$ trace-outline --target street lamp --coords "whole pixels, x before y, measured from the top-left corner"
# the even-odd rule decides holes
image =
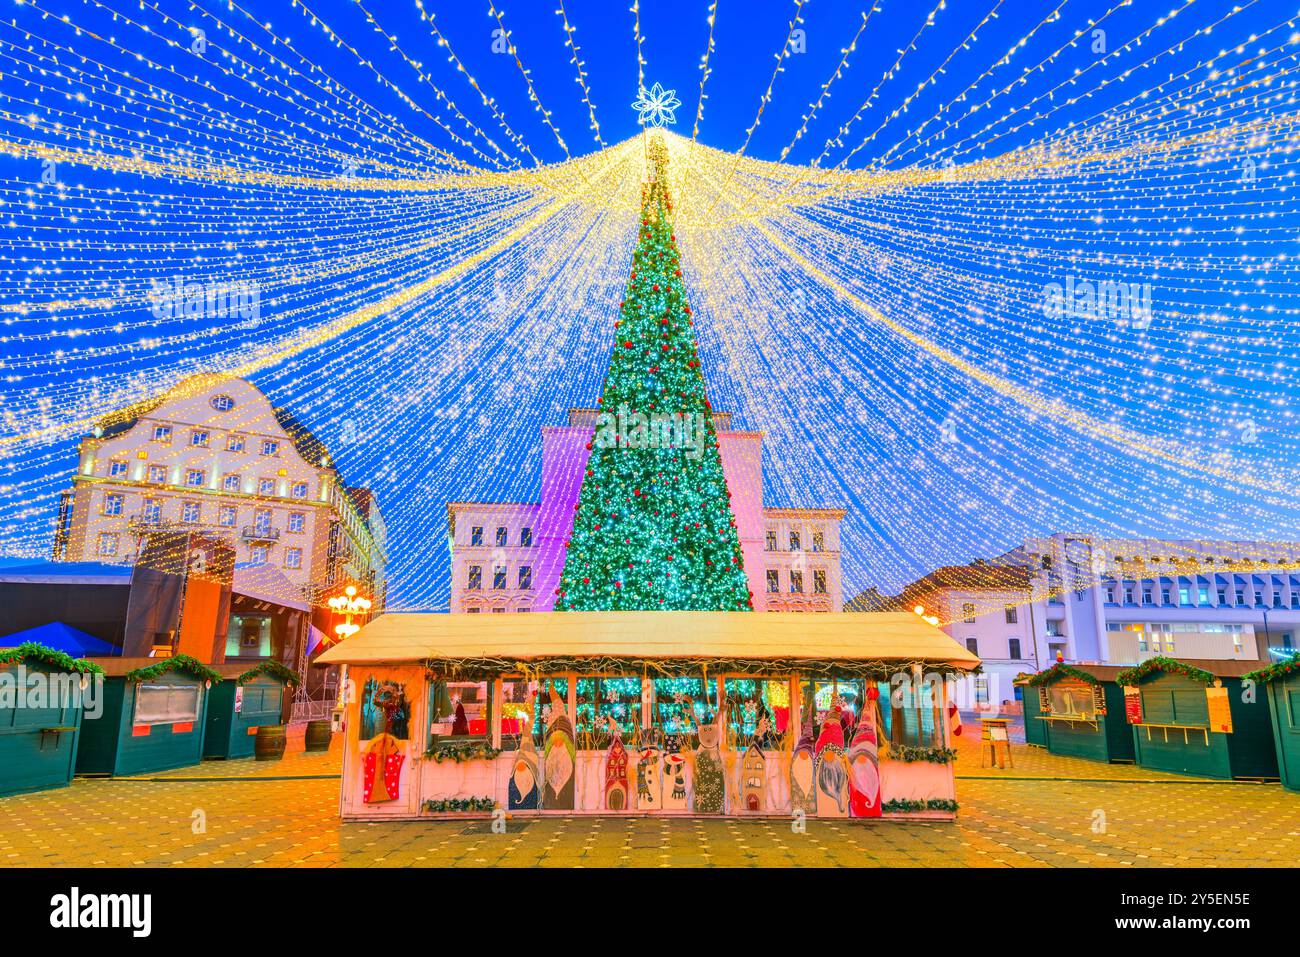
[[[939,617],[932,615],[927,615],[924,605],[916,605],[912,611],[929,624],[933,626],[938,626],[939,622]]]
[[[371,607],[371,600],[359,595],[356,586],[348,585],[343,594],[328,599],[327,604],[335,614],[344,615],[345,621],[335,626],[334,631],[339,641],[352,637],[362,627],[353,621],[353,617],[367,614]]]

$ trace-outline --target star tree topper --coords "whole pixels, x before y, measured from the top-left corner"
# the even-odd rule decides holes
[[[676,125],[675,110],[682,102],[676,97],[675,90],[664,90],[660,83],[656,83],[648,90],[642,88],[636,101],[632,104],[632,108],[638,111],[640,124],[644,126],[661,127],[665,125]]]

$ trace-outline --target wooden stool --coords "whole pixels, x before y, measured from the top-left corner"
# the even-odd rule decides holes
[[[981,767],[985,766],[986,755],[991,766],[1003,768],[1013,767],[1009,736],[1009,719],[1001,718],[981,718]]]

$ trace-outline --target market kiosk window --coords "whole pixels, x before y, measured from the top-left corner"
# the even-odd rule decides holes
[[[704,718],[713,697],[705,693],[704,680],[700,677],[654,678],[654,703],[656,722],[664,734],[681,736],[682,748],[695,747],[697,724]],[[690,716],[687,698],[694,702],[694,717]]]
[[[537,687],[537,682],[530,682],[518,675],[502,677],[500,687],[500,700],[499,719],[501,738],[501,749],[506,750],[518,750],[520,736],[529,729],[526,706]],[[540,721],[540,716],[535,714],[534,722]]]
[[[760,747],[771,750],[779,747],[790,725],[790,683],[788,679],[774,679],[743,677],[726,677],[724,681],[724,691],[728,706],[728,742],[735,749],[742,750],[757,738]],[[764,733],[759,734],[759,729],[765,718]]]
[[[1080,681],[1061,680],[1052,684],[1047,689],[1047,712],[1053,716],[1062,717],[1076,717],[1086,720],[1094,720],[1099,713],[1104,713],[1104,706],[1099,699],[1101,695],[1101,687]]]
[[[438,678],[431,682],[429,691],[430,741],[486,739],[489,735],[488,721],[493,682],[449,679]]]
[[[624,743],[630,746],[638,736],[641,720],[642,678],[634,676],[580,676],[575,680],[577,748],[589,750],[605,750],[613,741],[609,722],[614,722]]]
[[[179,683],[175,684],[161,683],[141,683],[137,688],[133,725],[188,723],[197,721],[201,688],[197,683]]]
[[[901,675],[891,682],[877,682],[882,727],[880,734],[891,743],[916,747],[927,747],[942,743],[939,732],[942,725],[938,715],[943,699],[942,679],[924,680],[915,687],[911,675]]]
[[[861,679],[847,679],[805,680],[801,683],[801,698],[807,716],[810,700],[817,734],[837,706],[841,709],[841,724],[851,730],[856,724],[865,700],[865,682]]]
[[[1202,688],[1172,688],[1155,686],[1142,686],[1143,724],[1198,727],[1208,727],[1210,723],[1207,696]]]

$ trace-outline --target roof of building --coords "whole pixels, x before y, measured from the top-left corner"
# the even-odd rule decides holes
[[[729,660],[736,659],[803,659],[827,661],[890,661],[943,664],[966,671],[978,667],[980,660],[943,632],[911,614],[881,614],[772,612],[762,613],[690,611],[628,611],[624,612],[544,612],[521,615],[479,615],[436,613],[386,614],[366,625],[356,636],[324,652],[317,660],[321,664],[346,663],[413,662],[434,659],[501,658],[522,661],[563,656],[616,658]]]

